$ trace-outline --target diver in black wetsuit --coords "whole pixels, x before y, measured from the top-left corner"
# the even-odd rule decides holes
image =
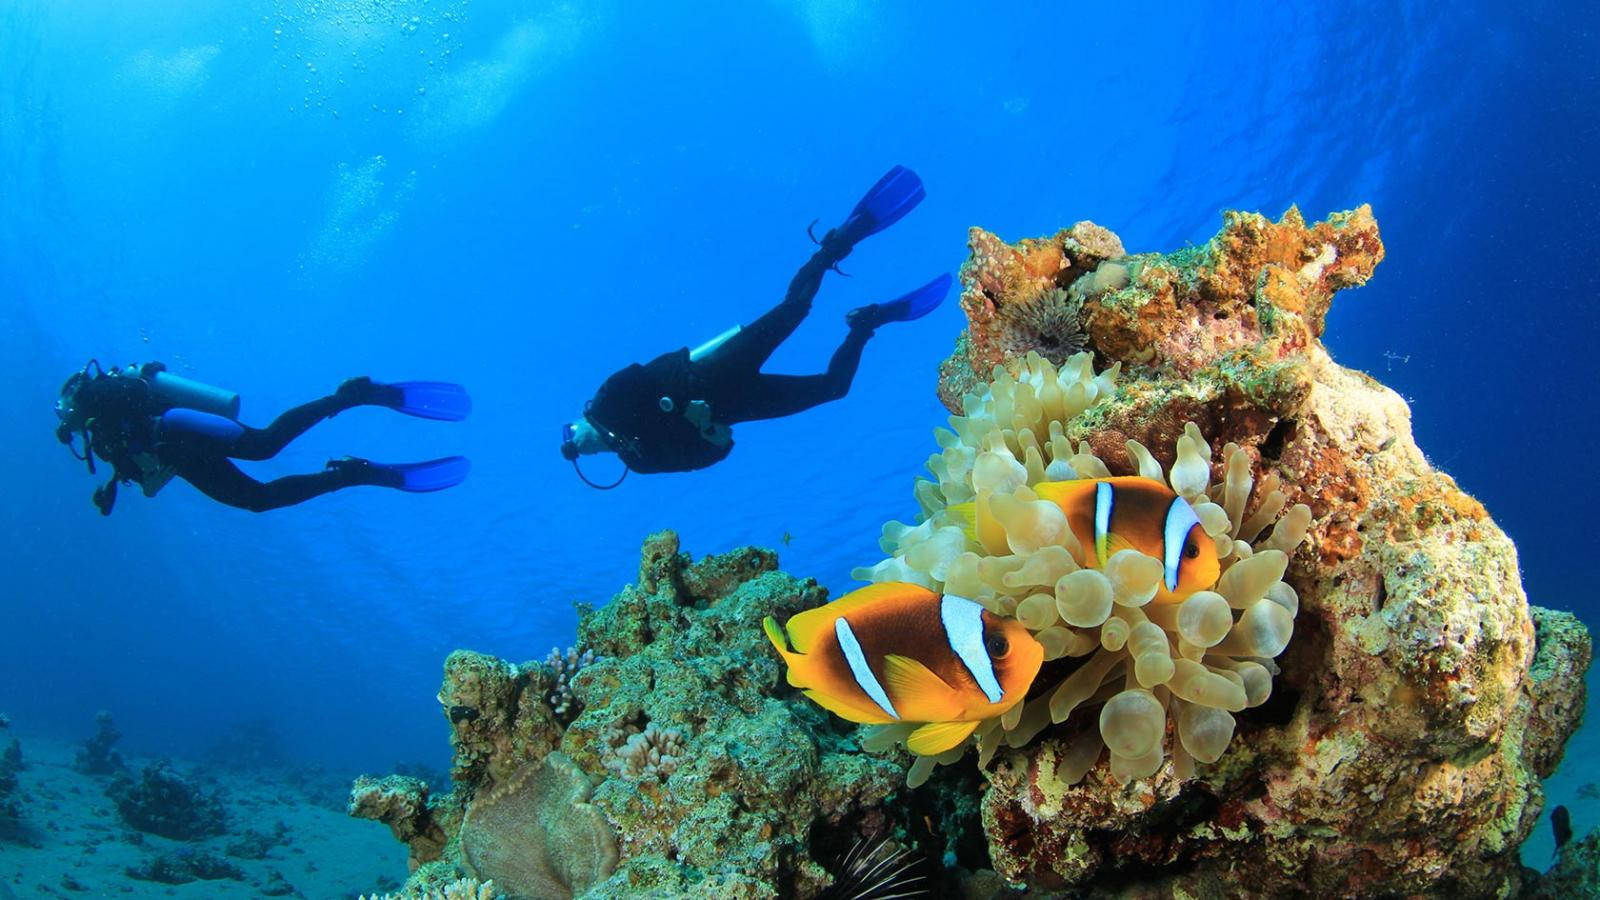
[[[345,381],[335,393],[288,410],[262,430],[237,422],[239,395],[170,374],[159,361],[105,371],[93,360],[64,384],[56,409],[60,422],[56,436],[95,472],[95,455],[113,466],[111,480],[94,492],[93,500],[103,515],[110,515],[119,484],[139,483],[146,496],[153,496],[176,475],[220,503],[257,512],[293,505],[328,492],[358,485],[375,485],[415,492],[437,490],[458,484],[466,477],[470,463],[459,456],[419,463],[385,464],[349,457],[330,460],[324,471],[261,482],[247,476],[231,460],[268,460],[316,423],[355,406],[377,405],[424,418],[455,421],[466,417],[471,401],[459,385],[431,382],[379,383],[363,376]],[[79,454],[75,442],[81,435],[84,450]]]
[[[853,309],[846,318],[849,331],[823,374],[800,376],[763,374],[760,369],[780,344],[790,336],[808,314],[824,273],[849,254],[857,242],[888,227],[914,208],[926,195],[917,174],[897,165],[864,196],[843,224],[825,234],[811,259],[796,273],[782,302],[749,325],[732,329],[698,349],[678,348],[643,365],[633,364],[609,377],[588,403],[581,418],[563,427],[562,454],[576,466],[579,455],[614,451],[631,471],[646,473],[688,471],[707,467],[726,457],[732,448],[731,425],[741,422],[787,416],[847,395],[865,346],[880,324],[917,319],[940,305],[952,283],[948,273],[899,299]]]

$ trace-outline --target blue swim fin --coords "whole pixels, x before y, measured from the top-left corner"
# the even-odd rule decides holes
[[[406,414],[422,418],[445,421],[461,421],[467,417],[472,407],[470,397],[464,387],[453,383],[424,381],[385,383],[373,383],[374,402]]]
[[[834,235],[851,245],[892,225],[916,207],[926,196],[922,180],[913,170],[897,165],[882,177],[858,202],[845,222],[834,230]]]
[[[470,471],[470,462],[465,456],[453,456],[424,462],[391,464],[368,462],[380,484],[409,492],[431,492],[455,486],[465,480]]]
[[[847,324],[853,329],[858,328],[874,329],[885,323],[911,321],[925,316],[940,306],[951,288],[954,279],[946,272],[923,286],[894,300],[857,308],[846,315]]]

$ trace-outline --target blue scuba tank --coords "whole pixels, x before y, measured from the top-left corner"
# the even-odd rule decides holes
[[[212,386],[165,371],[159,371],[148,377],[152,392],[158,397],[178,407],[202,412],[231,419],[237,418],[240,407],[240,398],[237,393]]]

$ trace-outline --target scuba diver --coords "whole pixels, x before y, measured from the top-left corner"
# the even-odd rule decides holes
[[[266,460],[320,421],[357,406],[382,406],[417,417],[446,421],[462,421],[472,408],[463,386],[438,382],[378,383],[365,376],[346,380],[333,394],[290,409],[262,430],[238,422],[239,395],[172,374],[159,361],[103,371],[95,359],[64,383],[57,404],[57,438],[95,473],[95,455],[112,465],[111,479],[92,494],[101,515],[111,515],[119,484],[139,483],[146,496],[154,497],[174,476],[185,479],[214,501],[257,512],[293,505],[328,492],[358,485],[375,485],[413,492],[437,491],[461,483],[471,467],[466,457],[455,456],[419,463],[385,464],[348,456],[328,461],[324,471],[261,482],[246,475],[229,460]],[[82,437],[83,453],[77,452],[76,439]]]
[[[819,240],[807,229],[818,249],[793,277],[783,301],[747,326],[735,326],[698,348],[678,348],[642,365],[634,363],[607,378],[576,421],[563,426],[561,452],[588,485],[602,490],[617,487],[630,471],[645,473],[691,471],[709,466],[727,457],[733,446],[731,426],[740,422],[785,417],[847,395],[866,344],[881,324],[919,319],[939,306],[953,283],[948,273],[895,300],[856,308],[846,315],[848,333],[834,353],[824,374],[801,376],[764,374],[760,368],[807,316],[824,274],[849,255],[856,243],[894,224],[926,197],[921,179],[911,170],[897,165],[879,180],[856,205],[847,219]],[[614,483],[603,485],[590,481],[578,466],[579,456],[615,452],[626,468]]]

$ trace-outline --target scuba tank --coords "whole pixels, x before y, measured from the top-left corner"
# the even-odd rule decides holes
[[[240,407],[239,394],[160,370],[145,376],[154,394],[176,407],[195,410],[232,419],[237,417]]]

